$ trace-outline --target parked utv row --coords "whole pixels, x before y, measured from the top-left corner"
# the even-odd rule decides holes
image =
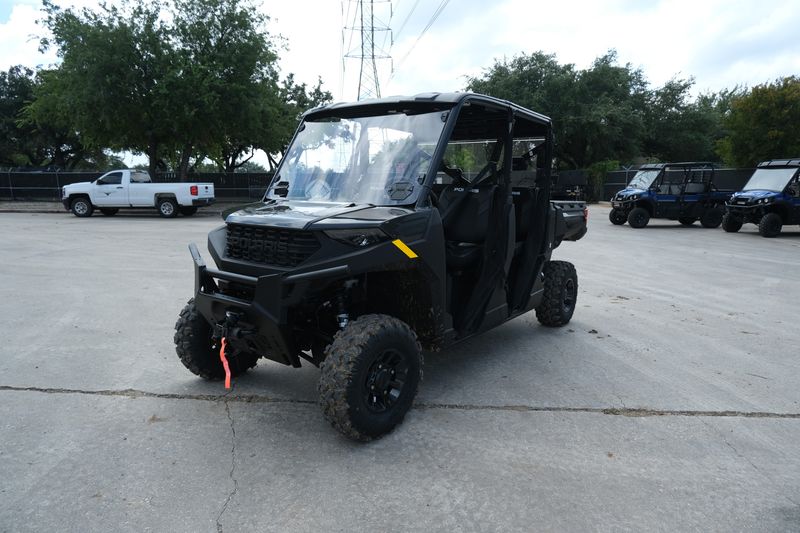
[[[721,225],[726,232],[737,232],[746,223],[756,224],[762,237],[776,237],[784,225],[800,224],[800,159],[762,161],[741,191],[718,188],[714,181],[715,166],[710,162],[698,162],[650,164],[642,166],[625,189],[615,194],[611,201],[612,209],[609,214],[610,223],[617,225],[628,223],[632,228],[644,228],[651,218],[675,220],[687,226],[699,221],[704,228],[715,228]]]

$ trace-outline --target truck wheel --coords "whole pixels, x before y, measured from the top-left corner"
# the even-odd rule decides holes
[[[609,219],[612,224],[617,225],[622,225],[626,222],[627,218],[624,212],[620,209],[616,208],[612,208],[609,214]]]
[[[741,228],[743,224],[742,219],[733,215],[729,213],[724,213],[722,221],[722,227],[725,232],[738,232]]]
[[[779,214],[772,212],[764,215],[761,219],[758,226],[759,228],[759,232],[763,237],[772,238],[777,236],[781,233],[782,225],[782,220]]]
[[[398,319],[385,315],[372,314],[360,317],[335,334],[333,342],[326,350],[326,357],[322,365],[318,389],[325,418],[340,432],[349,438],[360,441],[368,441],[386,434],[401,422],[411,406],[422,377],[422,360],[421,349],[415,334],[408,325]]]
[[[219,357],[219,349],[212,337],[212,326],[197,312],[194,302],[191,298],[181,312],[175,326],[174,342],[177,354],[184,366],[194,374],[209,380],[220,380],[226,375]],[[232,376],[238,376],[255,366],[259,355],[247,352],[240,352],[235,354],[226,354]]]
[[[644,228],[648,223],[650,218],[650,214],[645,208],[641,207],[635,207],[629,214],[627,219],[630,226],[634,228]]]
[[[563,261],[548,261],[543,269],[544,279],[544,293],[542,301],[536,309],[536,316],[540,323],[549,327],[561,327],[569,322],[575,310],[578,290],[578,282],[576,270],[573,264]]]
[[[91,202],[88,198],[84,197],[79,197],[72,200],[70,204],[71,211],[75,216],[80,217],[90,217],[93,213],[94,208]]]
[[[187,216],[191,216],[195,214],[198,210],[198,208],[193,206],[181,206],[179,210],[182,215]]]
[[[163,198],[158,200],[157,206],[159,213],[162,217],[169,218],[175,218],[178,214],[178,206],[174,199],[168,198]]]
[[[113,216],[117,214],[119,210],[118,208],[101,208],[99,209],[102,214],[106,216]]]
[[[713,208],[705,211],[702,215],[700,219],[701,225],[706,228],[715,228],[719,227],[722,222],[724,215],[724,211],[719,208]]]
[[[693,217],[679,217],[678,220],[682,225],[687,226],[691,226],[696,222],[697,218]]]

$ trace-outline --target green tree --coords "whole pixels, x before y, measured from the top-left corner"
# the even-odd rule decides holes
[[[49,110],[61,109],[65,119],[88,145],[147,154],[151,172],[172,167],[184,180],[192,167],[210,157],[223,171],[231,172],[252,157],[254,150],[279,151],[291,136],[287,117],[296,117],[298,107],[307,101],[331,96],[318,86],[309,91],[305,85],[296,85],[291,75],[281,84],[278,71],[276,47],[265,27],[268,20],[247,0],[175,0],[166,7],[154,0],[132,3],[124,0],[117,6],[102,5],[97,9],[63,9],[45,0],[43,23],[53,36],[41,40],[42,48],[56,47],[62,64],[48,75],[29,107],[29,120],[43,122]]]
[[[578,71],[572,64],[560,64],[555,56],[539,52],[518,56],[509,61],[498,61],[481,76],[468,79],[467,89],[513,101],[554,118],[557,145],[554,153],[561,166],[568,168],[583,168],[596,161],[613,159],[626,160],[638,155],[644,128],[642,109],[646,100],[647,84],[641,71],[628,65],[618,66],[616,53],[612,50],[594,61],[590,68]]]
[[[167,25],[160,19],[160,6],[154,3],[122,4],[118,7],[102,4],[98,11],[69,9],[63,10],[48,0],[44,0],[44,24],[53,36],[41,40],[41,48],[56,47],[61,64],[44,78],[28,110],[29,120],[45,122],[53,109],[61,109],[64,117],[81,135],[84,142],[93,147],[129,150],[147,154],[151,173],[164,168],[162,156],[166,148],[173,146],[176,131],[173,113],[175,82],[170,76],[178,60]]]
[[[800,130],[797,126],[800,122],[800,78],[790,76],[769,83],[756,86],[746,93],[734,95],[730,103],[730,111],[723,122],[729,136],[718,142],[717,150],[726,163],[734,166],[751,167],[764,160],[778,158],[797,157],[800,153]]]
[[[27,167],[54,167],[67,170],[82,169],[103,169],[116,160],[101,149],[87,147],[77,132],[64,117],[63,107],[57,106],[48,108],[41,119],[28,117],[27,105],[34,100],[35,94],[50,73],[46,70],[35,73],[30,69],[20,66],[10,67],[7,72],[0,72],[0,165]]]

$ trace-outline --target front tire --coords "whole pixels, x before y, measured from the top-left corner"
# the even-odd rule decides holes
[[[208,380],[221,380],[225,375],[224,367],[219,357],[219,348],[212,337],[212,326],[198,313],[192,297],[181,312],[175,326],[174,341],[177,355],[185,367],[194,374]],[[242,374],[257,364],[258,355],[247,352],[239,352],[234,354],[225,353],[229,363],[231,375],[235,377]]]
[[[119,210],[118,208],[99,208],[100,212],[105,216],[113,216],[117,214]]]
[[[578,280],[576,270],[573,264],[563,261],[549,261],[543,269],[544,279],[544,293],[542,301],[536,309],[536,316],[540,323],[549,327],[559,327],[565,325],[570,321],[575,309],[578,291]]]
[[[158,200],[157,206],[160,216],[167,218],[175,218],[178,214],[178,205],[176,201],[170,198],[163,198]]]
[[[620,209],[616,208],[612,208],[609,214],[609,219],[612,224],[617,225],[622,225],[626,222],[627,218],[624,212]]]
[[[78,217],[90,217],[93,213],[94,207],[88,197],[79,197],[72,200],[70,204],[70,209],[73,214]]]
[[[182,215],[187,216],[191,216],[195,214],[198,210],[198,208],[194,206],[181,206],[179,210]]]
[[[722,220],[722,227],[725,232],[733,233],[738,232],[741,228],[743,224],[743,220],[729,213],[725,213]]]
[[[761,219],[758,226],[759,228],[759,233],[764,237],[769,238],[773,238],[777,236],[781,233],[783,223],[779,214],[772,212],[764,215]]]
[[[318,389],[325,418],[341,433],[347,437],[359,441],[368,441],[386,434],[401,422],[411,406],[422,377],[422,358],[420,345],[415,334],[408,325],[396,318],[385,315],[374,314],[361,316],[336,333],[333,342],[326,350],[326,358],[322,365]]]
[[[702,215],[700,221],[702,226],[706,228],[715,228],[719,227],[723,220],[724,216],[724,211],[717,207],[710,209],[706,210]]]
[[[636,228],[644,228],[648,223],[650,218],[650,214],[645,208],[641,207],[636,207],[629,213],[628,218],[628,222],[631,227]]]

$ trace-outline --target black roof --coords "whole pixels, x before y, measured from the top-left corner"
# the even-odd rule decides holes
[[[309,110],[303,116],[304,118],[347,117],[363,116],[365,111],[372,113],[386,113],[391,111],[408,110],[424,112],[450,109],[462,103],[477,103],[492,107],[513,110],[516,116],[547,126],[551,126],[551,118],[508,101],[476,93],[433,93],[422,93],[412,96],[394,96],[377,99],[362,100],[355,102],[337,102]]]
[[[771,160],[760,162],[757,166],[758,168],[773,167],[800,167],[800,158],[793,158],[791,159],[779,159]]]
[[[660,170],[666,168],[716,168],[717,164],[712,162],[670,162],[666,163],[650,163],[644,164],[639,167],[639,170]]]

